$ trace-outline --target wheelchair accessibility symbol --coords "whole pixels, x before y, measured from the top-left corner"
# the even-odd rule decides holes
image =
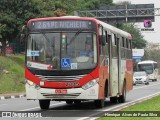
[[[64,69],[65,68],[71,67],[71,62],[70,58],[62,58],[61,61],[61,65]]]

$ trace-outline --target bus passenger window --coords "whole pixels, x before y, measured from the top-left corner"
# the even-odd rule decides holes
[[[130,39],[129,43],[130,45],[130,49],[132,49],[132,43]]]
[[[122,39],[122,47],[125,47],[125,41],[123,36]]]
[[[126,38],[126,48],[129,48],[128,38],[127,40]]]
[[[108,43],[108,38],[107,31],[105,31],[106,39],[106,43]]]
[[[115,34],[114,35],[114,45],[117,45],[117,38]]]

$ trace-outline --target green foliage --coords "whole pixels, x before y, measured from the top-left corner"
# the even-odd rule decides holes
[[[25,81],[24,76],[24,56],[16,56],[4,57],[0,56],[0,64],[1,62],[0,67],[0,93],[13,92],[19,92],[24,91],[24,79]]]
[[[123,24],[119,27],[122,29],[128,32],[132,35],[133,38],[132,43],[133,43],[132,47],[135,48],[140,49],[145,47],[147,42],[146,43],[146,39],[145,41],[139,29],[134,26],[134,24]]]
[[[129,1],[120,1],[115,4],[117,5],[130,5],[132,3]]]
[[[13,41],[11,40],[16,39],[19,37],[22,26],[26,23],[29,19],[37,17],[42,17],[49,16],[53,15],[52,9],[49,9],[51,8],[47,6],[51,5],[52,7],[53,1],[49,0],[46,2],[42,0],[0,0],[0,16],[3,16],[1,17],[0,18],[0,33],[2,37],[0,40],[2,42],[2,46],[5,47],[6,45],[5,46],[6,41]],[[3,52],[5,49],[6,48],[3,48]]]
[[[64,15],[73,15],[74,10],[77,4],[77,1],[75,0],[54,0],[54,13],[56,13],[56,14],[53,15],[57,16],[61,16],[62,13],[62,17]],[[59,10],[59,15],[57,15],[57,10],[58,12]]]
[[[76,10],[95,10],[99,8],[101,6],[99,5],[107,4],[105,5],[112,4],[113,0],[77,0],[77,5]]]
[[[104,5],[102,4],[108,5],[112,5],[113,4],[113,0],[100,0],[100,4],[101,4]]]
[[[113,0],[54,0],[54,16],[69,15],[74,15],[74,11],[81,10],[94,10],[99,8],[101,4],[112,4]]]
[[[46,16],[46,14],[44,15],[45,14],[41,14],[46,11],[45,9],[47,8],[48,4],[47,4],[41,0],[8,0],[1,0],[0,3],[0,16],[4,16],[2,17],[0,17],[0,22],[6,29],[1,32],[3,38],[6,39],[10,40],[10,38],[8,38],[8,36],[12,36],[12,38],[15,38],[21,29],[21,28],[29,19],[37,17]],[[49,13],[47,15],[51,16],[51,12],[47,12]]]
[[[145,50],[144,56],[144,60],[152,60],[158,62],[158,67],[160,67],[160,49],[157,49],[157,47],[153,45],[148,45],[148,46]],[[160,71],[159,70],[159,72],[160,72]]]

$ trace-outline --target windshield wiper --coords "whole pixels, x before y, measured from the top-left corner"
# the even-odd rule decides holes
[[[50,40],[43,31],[39,31],[44,37],[46,39],[49,44],[51,44]]]
[[[67,43],[67,46],[71,44],[80,33],[80,32],[84,31],[82,29],[78,31],[77,31],[73,37],[71,38],[69,43]]]

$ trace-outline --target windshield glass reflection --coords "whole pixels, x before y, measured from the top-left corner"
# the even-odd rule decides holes
[[[97,49],[96,34],[92,33],[84,33],[80,31],[76,31],[78,32],[68,33],[44,33],[30,34],[28,38],[27,47],[27,66],[32,68],[48,70],[64,70],[83,69],[90,69],[94,68],[97,64]]]

